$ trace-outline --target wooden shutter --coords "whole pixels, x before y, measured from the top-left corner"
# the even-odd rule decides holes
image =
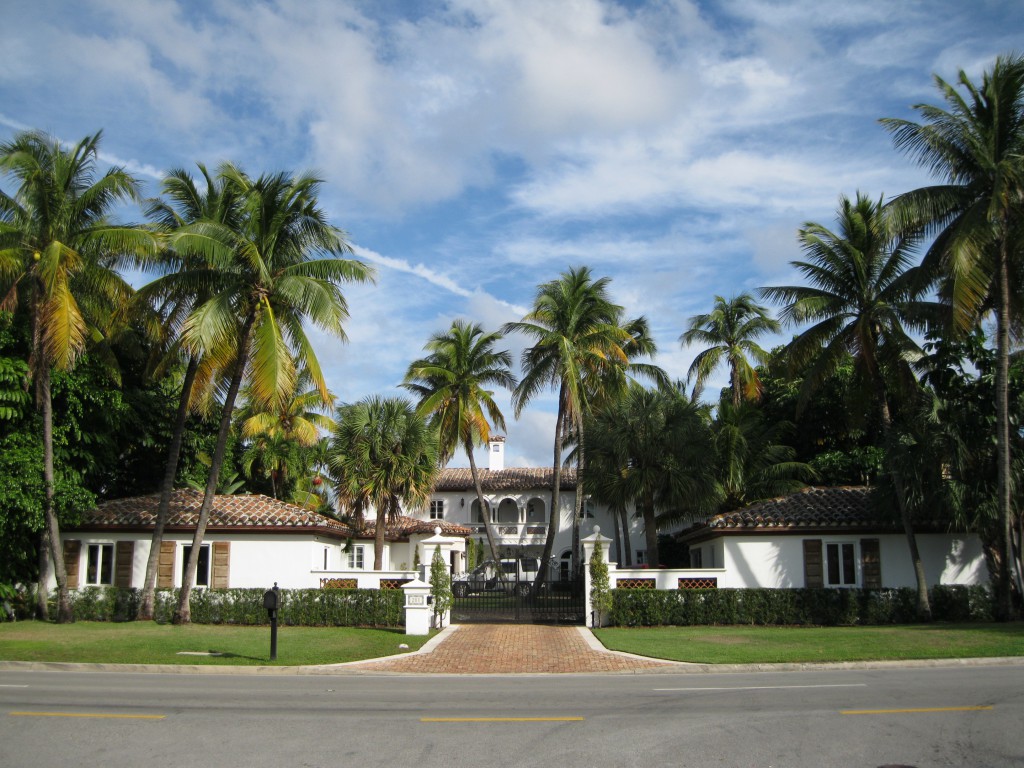
[[[882,585],[880,559],[880,544],[879,539],[862,539],[860,543],[861,547],[861,557],[863,584],[864,589],[880,589]]]
[[[66,572],[68,589],[77,589],[79,585],[81,542],[80,540],[66,540],[63,544],[63,553]]]
[[[119,541],[116,545],[115,576],[114,585],[121,588],[131,588],[132,584],[134,567],[134,547],[135,543],[132,541]]]
[[[803,547],[805,586],[809,588],[824,588],[824,583],[822,547],[822,540],[803,540]]]
[[[158,571],[157,588],[173,588],[173,583],[176,549],[176,543],[172,541],[161,541],[158,563]]]
[[[213,542],[212,588],[219,589],[227,589],[229,585],[230,547],[230,542],[218,541],[220,542]]]

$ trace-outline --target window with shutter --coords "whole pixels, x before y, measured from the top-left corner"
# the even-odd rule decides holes
[[[803,540],[803,546],[804,564],[805,586],[809,588],[824,588],[824,578],[822,548],[822,540]]]

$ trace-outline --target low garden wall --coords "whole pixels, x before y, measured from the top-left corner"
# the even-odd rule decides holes
[[[829,626],[896,624],[916,622],[916,590],[912,588],[872,590],[852,589],[680,589],[618,588],[612,590],[612,606],[607,618],[610,625],[628,627],[670,625],[806,625]],[[992,621],[994,614],[993,596],[987,586],[935,586],[930,591],[933,620],[947,622]]]

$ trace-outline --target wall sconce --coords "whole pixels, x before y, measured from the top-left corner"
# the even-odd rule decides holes
[[[464,507],[465,505],[465,498],[463,497],[461,498],[460,499],[460,507]]]

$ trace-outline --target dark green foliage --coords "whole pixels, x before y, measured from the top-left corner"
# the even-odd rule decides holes
[[[660,590],[616,589],[612,591],[613,602],[609,617],[612,626],[768,625],[787,626],[798,625],[831,626],[875,625],[912,623],[916,621],[916,590],[912,588],[878,590],[842,589],[740,589]],[[990,590],[984,586],[935,586],[931,590],[933,618],[939,622],[992,621],[993,604]]]
[[[369,590],[281,589],[280,594],[279,623],[286,626],[349,626],[396,627],[404,626],[404,593],[400,590]],[[269,623],[263,604],[264,589],[243,589],[209,590],[193,590],[190,598],[192,623],[205,624],[265,625]],[[103,587],[87,587],[70,593],[75,619],[81,621],[132,621],[136,616],[141,598],[141,590]],[[153,616],[158,623],[169,623],[177,604],[179,590],[157,590]]]

